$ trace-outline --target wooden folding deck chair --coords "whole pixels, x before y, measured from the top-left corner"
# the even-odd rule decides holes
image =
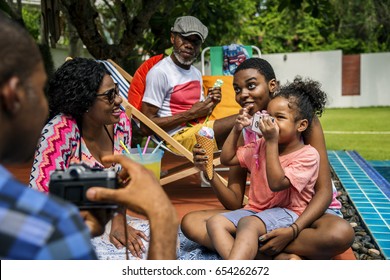
[[[128,90],[133,77],[112,60],[108,59],[107,61],[101,61],[110,72],[114,80],[118,85],[121,97],[123,98],[122,106],[125,110],[128,116],[137,119],[145,125],[154,132],[157,136],[165,141],[174,147],[180,154],[193,163],[193,154],[185,148],[178,142],[174,139],[166,132],[157,125],[147,117],[140,111],[128,102]],[[197,173],[200,171],[195,167],[191,167],[176,172],[171,175],[167,175],[160,179],[161,186],[178,180]],[[213,162],[214,165],[220,165],[220,161],[217,157]],[[227,181],[222,177],[218,174],[217,174],[223,182],[227,185]]]

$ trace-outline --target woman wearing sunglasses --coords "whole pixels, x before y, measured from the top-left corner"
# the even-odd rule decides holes
[[[35,155],[30,178],[30,187],[47,193],[50,176],[55,170],[66,170],[71,164],[83,162],[92,168],[107,168],[119,170],[120,166],[109,163],[105,163],[101,160],[104,155],[122,154],[123,148],[120,144],[121,140],[126,146],[130,147],[132,133],[130,120],[120,107],[122,99],[118,94],[118,89],[104,65],[92,59],[80,58],[75,58],[64,63],[54,74],[48,84],[48,93],[50,117],[42,132]],[[128,248],[134,256],[141,257],[145,251],[142,239],[148,240],[144,233],[128,226]],[[121,248],[126,242],[123,228],[124,216],[120,214],[113,218],[110,236],[110,240],[117,248]]]

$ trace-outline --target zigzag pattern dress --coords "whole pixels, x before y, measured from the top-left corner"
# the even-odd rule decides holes
[[[91,167],[98,168],[105,168],[102,164],[93,157],[80,134],[80,130],[74,118],[63,114],[58,114],[47,123],[43,129],[41,135],[34,158],[30,179],[30,188],[44,192],[48,192],[48,185],[50,176],[56,169],[65,170],[70,164],[77,163],[81,161]],[[120,144],[120,139],[124,142],[126,146],[131,147],[131,137],[132,133],[130,120],[123,111],[120,116],[120,121],[114,125],[114,154],[122,154],[123,150]],[[120,165],[111,166],[116,170],[120,169]]]

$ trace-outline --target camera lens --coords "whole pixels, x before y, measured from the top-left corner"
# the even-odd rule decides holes
[[[74,178],[79,178],[80,174],[81,174],[81,170],[80,170],[77,168],[73,168],[69,171],[69,175]]]

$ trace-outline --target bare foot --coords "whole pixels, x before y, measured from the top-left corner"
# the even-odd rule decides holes
[[[279,254],[274,257],[274,260],[301,260],[303,259],[299,256],[295,254],[283,253],[283,252]]]

